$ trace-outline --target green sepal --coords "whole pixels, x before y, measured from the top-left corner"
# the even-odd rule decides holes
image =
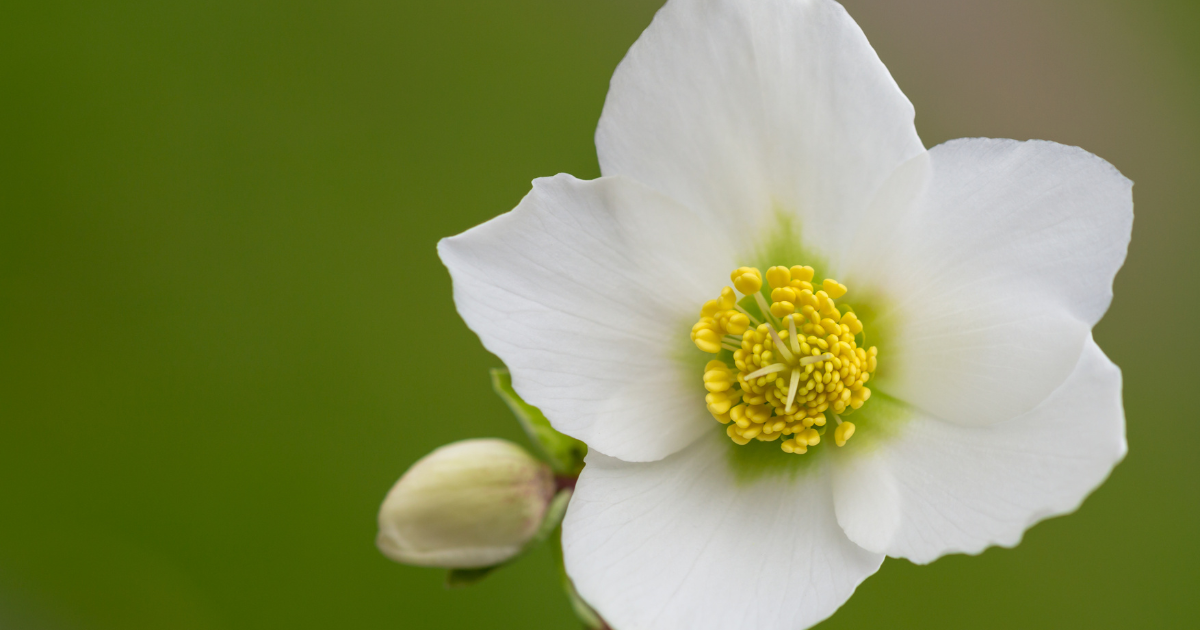
[[[572,492],[569,488],[558,491],[548,505],[544,514],[542,522],[533,536],[516,555],[502,563],[487,567],[464,569],[449,569],[446,574],[445,583],[446,588],[461,588],[473,585],[484,579],[494,571],[517,560],[548,539],[558,528],[565,514]]]
[[[539,409],[523,401],[513,388],[509,371],[503,368],[492,368],[491,375],[493,389],[504,401],[513,412],[527,435],[556,474],[560,476],[576,477],[583,468],[587,447],[583,442],[556,431]]]

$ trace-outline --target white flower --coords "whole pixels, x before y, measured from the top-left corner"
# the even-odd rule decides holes
[[[924,564],[950,552],[978,553],[989,545],[1014,545],[1033,522],[1073,510],[1126,453],[1120,372],[1092,341],[1090,331],[1111,303],[1111,283],[1125,256],[1132,220],[1131,183],[1106,162],[1080,149],[1050,143],[968,138],[926,150],[915,132],[913,109],[845,10],[830,0],[670,0],[614,74],[596,137],[603,178],[584,182],[565,175],[540,180],[515,210],[439,244],[440,256],[452,273],[457,309],[487,347],[508,365],[515,389],[559,429],[592,447],[563,527],[565,563],[581,594],[618,630],[772,629],[807,627],[831,615],[889,554]],[[796,352],[789,323],[805,335],[806,351]],[[725,293],[728,277],[747,298]]]
[[[513,443],[498,439],[469,439],[439,447],[414,464],[391,489],[379,511],[377,546],[390,559],[408,564],[449,568],[481,568],[501,564],[520,553],[541,527],[548,506],[555,493],[555,481],[550,468]]]

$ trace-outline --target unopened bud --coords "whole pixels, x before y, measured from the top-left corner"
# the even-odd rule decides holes
[[[381,552],[395,561],[415,565],[449,568],[480,568],[499,564],[517,555],[538,530],[555,491],[555,481],[550,468],[513,443],[499,439],[469,439],[440,447],[414,464],[390,490],[380,509],[377,545]]]

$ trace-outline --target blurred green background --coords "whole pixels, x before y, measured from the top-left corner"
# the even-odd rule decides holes
[[[375,510],[391,483],[418,457],[448,440],[484,435],[522,439],[507,409],[490,391],[487,368],[497,365],[456,316],[434,243],[513,207],[536,177],[566,171],[587,179],[598,175],[592,137],[612,70],[658,8],[655,0],[555,0],[350,2],[24,2],[6,6],[0,35],[0,627],[25,629],[256,628],[575,628],[545,549],[466,591],[444,591],[439,572],[390,564],[373,548]],[[1194,325],[1200,264],[1200,4],[1193,0],[1083,1],[846,0],[847,5],[915,105],[926,146],[960,136],[1043,138],[1083,147],[1111,161],[1137,183],[1135,238],[1110,311],[1095,336],[1125,373],[1130,455],[1076,515],[1037,525],[1017,549],[946,558],[924,568],[891,559],[824,628],[1194,627],[1200,623],[1200,487],[1196,451],[1200,433],[1191,399],[1200,327]]]

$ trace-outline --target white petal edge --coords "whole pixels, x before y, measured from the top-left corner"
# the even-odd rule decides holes
[[[735,627],[759,630],[792,630],[809,627],[828,617],[850,597],[858,584],[877,570],[884,556],[865,551],[847,539],[835,520],[828,469],[818,461],[798,477],[780,476],[749,481],[736,479],[726,457],[733,446],[715,425],[710,436],[659,462],[632,464],[590,452],[563,524],[563,548],[567,571],[582,596],[615,628],[622,630],[727,630]],[[791,457],[780,452],[771,456]]]
[[[631,180],[617,177],[583,181],[564,175],[534,180],[533,189],[513,211],[438,243],[439,256],[452,274],[457,310],[486,347],[508,365],[516,393],[543,412],[555,428],[608,455],[631,461],[653,461],[683,448],[712,426],[705,404],[701,377],[706,356],[689,341],[690,330],[704,301],[716,298],[733,265],[729,242],[688,209]]]
[[[1034,408],[1072,372],[1089,332],[1111,303],[1113,278],[1124,261],[1132,227],[1132,183],[1107,162],[1079,148],[1041,141],[965,139],[942,144],[901,167],[882,189],[838,268],[851,290],[847,302],[871,295],[882,308],[877,323],[890,329],[889,346],[881,346],[877,385],[883,390],[938,417],[970,425],[1003,421]]]
[[[1087,495],[1101,484],[1127,452],[1120,371],[1090,338],[1072,375],[1049,398],[1031,412],[1006,422],[977,427],[948,423],[919,413],[900,428],[901,435],[861,454],[852,452],[853,439],[835,459],[833,485],[838,520],[851,540],[870,550],[924,564],[950,553],[979,553],[989,546],[1015,547],[1029,527],[1043,519],[1076,511]]]
[[[799,218],[807,246],[821,252],[836,251],[874,192],[897,166],[925,150],[913,126],[914,110],[856,24],[840,5],[830,0],[672,0],[664,6],[615,71],[595,137],[602,173],[630,176],[709,216],[730,231],[748,250],[759,243],[779,211]]]

